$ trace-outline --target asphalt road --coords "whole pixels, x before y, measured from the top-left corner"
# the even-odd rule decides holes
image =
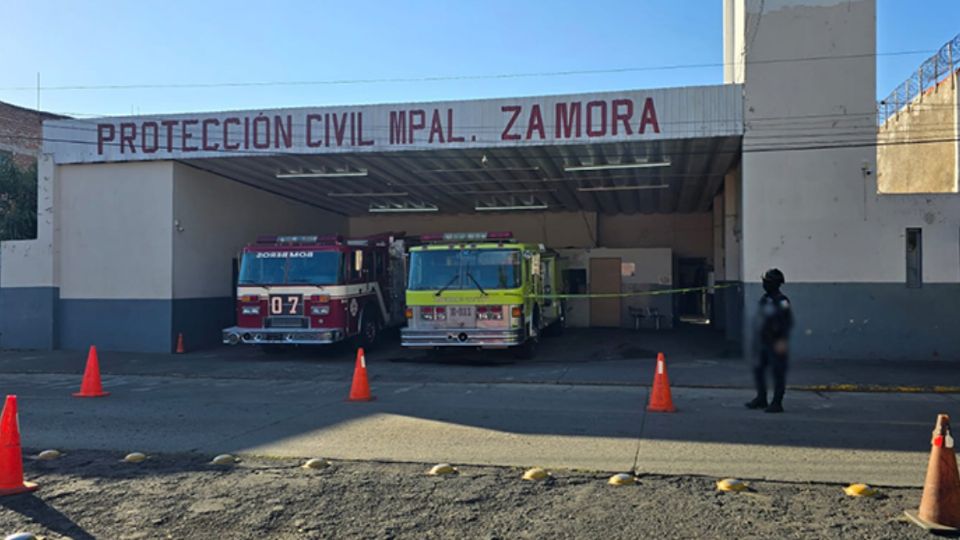
[[[373,391],[378,400],[368,403],[345,402],[351,365],[337,362],[311,377],[208,378],[195,372],[188,376],[154,375],[106,375],[103,382],[112,395],[101,399],[71,398],[80,381],[73,374],[3,373],[0,392],[19,395],[23,444],[30,449],[99,449],[115,451],[237,453],[265,456],[452,463],[482,465],[512,465],[619,472],[634,469],[644,473],[696,474],[791,481],[864,482],[882,485],[921,486],[935,414],[960,410],[960,394],[838,393],[793,392],[788,395],[786,415],[771,415],[743,409],[742,402],[751,396],[742,389],[674,388],[674,399],[679,411],[673,414],[645,413],[648,387],[625,384],[547,384],[524,382],[391,381],[374,378]],[[456,369],[483,370],[476,365]]]

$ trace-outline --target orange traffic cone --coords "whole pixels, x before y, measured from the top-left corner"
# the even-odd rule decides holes
[[[175,349],[176,354],[181,354],[185,353],[185,349],[184,345],[183,334],[179,332],[177,341],[176,350]]]
[[[0,419],[0,496],[13,495],[33,491],[38,488],[37,484],[24,481],[22,454],[20,439],[16,395],[7,395]]]
[[[364,350],[360,348],[357,353],[355,367],[354,375],[349,397],[348,401],[371,401],[375,399],[371,394],[367,374]]]
[[[917,524],[930,531],[943,533],[960,531],[960,475],[958,471],[953,438],[950,428],[948,415],[940,414],[933,432],[931,453],[928,465],[919,511],[906,510],[906,515]]]
[[[81,386],[80,392],[72,394],[75,397],[104,397],[109,395],[109,392],[104,392],[102,387],[97,352],[95,346],[91,346],[89,350],[86,366]]]
[[[665,362],[664,354],[660,352],[657,357],[656,369],[655,376],[647,411],[652,412],[675,412],[676,410],[673,404],[669,382]]]

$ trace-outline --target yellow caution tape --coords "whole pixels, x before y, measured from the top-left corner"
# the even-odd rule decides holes
[[[621,293],[599,293],[565,294],[531,295],[526,296],[527,298],[550,299],[601,298],[618,298],[680,294],[706,291],[736,287],[738,284],[721,284],[712,286],[682,288]]]

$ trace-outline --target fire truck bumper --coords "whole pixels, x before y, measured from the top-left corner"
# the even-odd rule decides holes
[[[224,344],[235,345],[242,343],[246,344],[267,345],[273,344],[278,345],[288,344],[293,345],[318,345],[335,343],[341,341],[345,338],[344,333],[341,329],[325,328],[297,329],[256,329],[236,327],[232,327],[222,330],[222,339]]]
[[[401,332],[401,338],[402,346],[414,348],[426,348],[451,346],[491,348],[504,348],[520,345],[524,342],[523,329],[503,330],[475,329],[427,329],[423,330],[404,328]]]

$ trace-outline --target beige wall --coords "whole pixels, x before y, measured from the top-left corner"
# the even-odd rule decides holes
[[[600,246],[610,248],[671,248],[677,257],[703,257],[711,264],[713,259],[712,212],[690,214],[643,214],[621,215],[601,215],[599,219]]]
[[[317,208],[295,202],[186,165],[176,164],[174,168],[172,220],[175,225],[173,233],[173,298],[231,297],[232,271],[231,262],[243,246],[253,241],[259,235],[282,234],[334,234],[346,232],[347,219]]]
[[[958,113],[958,92],[956,79],[948,78],[887,121],[880,129],[878,137],[881,144],[877,152],[877,182],[879,193],[956,193],[958,189],[958,135],[957,131]],[[951,139],[943,142],[929,142],[921,144],[901,144],[936,139]]]
[[[634,276],[621,276],[621,292],[626,293],[634,293],[658,289],[669,288],[672,284],[673,263],[671,250],[667,248],[631,249],[595,248],[591,249],[571,249],[559,250],[563,269],[586,269],[588,284],[592,279],[590,272],[590,260],[594,258],[620,258],[622,263],[632,263],[636,266]],[[672,326],[672,298],[667,295],[625,296],[621,301],[621,327],[633,327],[634,322],[629,312],[630,307],[656,308],[663,317],[661,323],[664,328]],[[567,301],[568,315],[568,325],[572,327],[590,327],[590,300],[581,298],[572,298]]]
[[[513,232],[516,238],[523,241],[543,243],[552,248],[604,247],[609,248],[670,248],[679,257],[703,257],[713,262],[712,213],[680,214],[647,214],[597,215],[593,213],[557,212],[528,214],[522,213],[443,215],[418,214],[387,216],[367,216],[350,218],[350,236],[361,236],[387,231],[403,231],[409,234],[451,232],[508,230]]]
[[[594,213],[562,212],[542,213],[510,213],[449,215],[415,214],[352,217],[349,221],[350,236],[363,236],[387,231],[404,232],[411,235],[429,233],[484,231],[511,231],[519,241],[542,243],[552,248],[575,247],[591,247],[595,245],[597,230],[597,219]]]
[[[149,162],[59,166],[58,171],[60,187],[59,219],[60,273],[60,296],[64,299],[170,299],[172,279],[172,236],[173,166],[172,162]]]

